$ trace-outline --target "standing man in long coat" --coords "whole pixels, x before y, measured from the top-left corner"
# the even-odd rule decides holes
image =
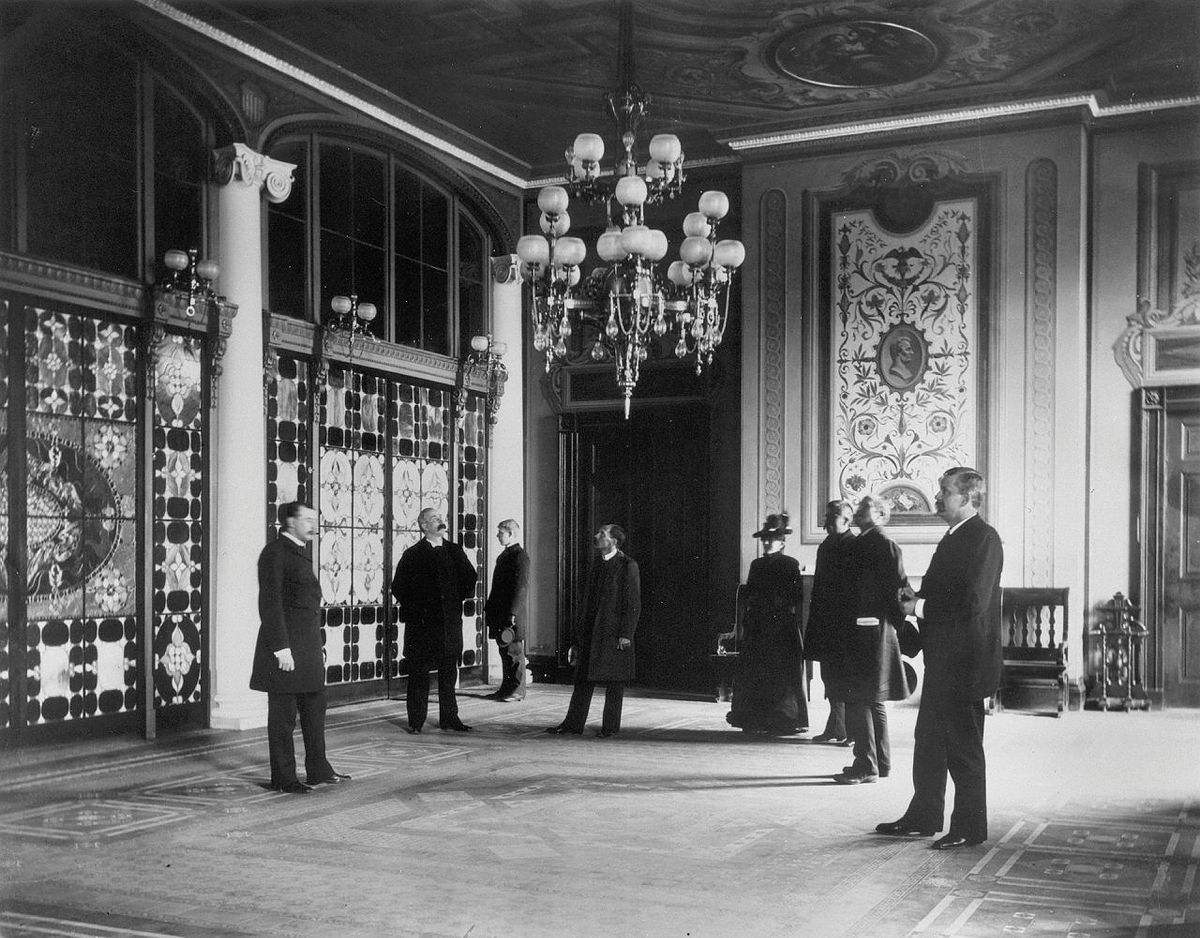
[[[824,730],[813,738],[813,742],[848,745],[844,700],[837,696],[834,688],[844,652],[844,644],[854,620],[847,627],[847,618],[854,615],[852,556],[855,535],[851,528],[854,510],[850,501],[834,500],[827,504],[824,525],[827,535],[817,549],[808,619],[804,635],[805,656],[808,661],[821,661],[821,674],[830,710]]]
[[[633,639],[640,616],[640,577],[638,564],[621,551],[626,534],[618,524],[605,524],[595,533],[594,542],[599,556],[592,564],[582,611],[568,658],[576,666],[574,687],[567,714],[562,723],[546,731],[552,734],[582,734],[596,684],[606,684],[606,692],[602,723],[598,738],[612,738],[620,729],[625,683],[634,678],[634,654]]]
[[[398,602],[400,620],[405,623],[403,654],[409,665],[406,705],[409,733],[420,734],[428,714],[429,671],[437,669],[439,724],[443,731],[467,732],[472,729],[459,718],[455,687],[463,648],[462,627],[464,602],[473,594],[478,575],[460,545],[445,538],[446,523],[439,510],[427,506],[417,517],[423,538],[403,552],[396,568],[390,590]]]
[[[918,617],[925,660],[924,688],[917,719],[913,763],[914,796],[901,819],[876,826],[882,834],[930,836],[943,828],[947,775],[955,782],[954,803],[948,834],[933,843],[934,849],[945,850],[977,845],[987,839],[986,768],[983,745],[984,699],[996,691],[1002,667],[1000,603],[1000,578],[1003,565],[1003,547],[998,533],[977,514],[986,490],[983,476],[973,468],[957,467],[942,475],[935,504],[937,512],[949,528],[934,553],[917,597],[907,592],[903,599],[904,610]]]
[[[497,530],[497,538],[503,549],[497,558],[487,599],[484,607],[485,621],[489,637],[496,641],[502,668],[502,679],[498,691],[488,696],[501,701],[509,702],[523,700],[526,695],[526,659],[524,647],[525,629],[525,602],[528,590],[530,563],[528,554],[520,543],[520,525],[515,519],[500,521]]]
[[[349,776],[336,773],[327,759],[324,733],[326,708],[323,640],[320,615],[321,589],[308,548],[318,529],[317,513],[310,507],[294,500],[281,506],[279,516],[282,529],[277,539],[263,548],[258,561],[259,607],[260,622],[249,687],[268,694],[268,741],[272,789],[297,795],[311,791],[311,786],[348,780]],[[298,714],[304,743],[307,785],[297,779],[293,737]]]
[[[891,516],[888,502],[873,496],[863,497],[853,519],[861,532],[853,543],[853,561],[855,613],[846,649],[844,694],[847,731],[853,740],[854,762],[834,778],[843,785],[873,782],[890,774],[890,743],[888,734],[886,700],[902,700],[910,695],[902,663],[897,631],[905,619],[899,596],[907,584],[901,549],[883,530]]]

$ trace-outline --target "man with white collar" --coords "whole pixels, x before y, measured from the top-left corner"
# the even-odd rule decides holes
[[[634,655],[633,638],[640,616],[640,577],[638,564],[621,551],[626,534],[618,524],[604,524],[593,537],[598,556],[591,566],[586,593],[568,660],[576,666],[574,688],[567,714],[562,723],[546,731],[552,734],[581,734],[585,726],[595,686],[599,683],[607,685],[602,723],[598,738],[614,737],[620,730],[624,685],[634,677]]]
[[[279,516],[282,527],[279,537],[262,550],[258,563],[260,627],[253,661],[250,688],[268,693],[268,739],[272,789],[288,793],[305,794],[316,784],[337,784],[350,778],[335,771],[327,760],[324,733],[326,708],[323,639],[320,615],[321,591],[308,548],[318,529],[318,514],[311,507],[295,501],[280,506]],[[305,747],[306,785],[297,779],[293,736],[298,713]]]
[[[904,612],[918,616],[925,663],[924,687],[917,720],[913,766],[914,795],[902,819],[876,826],[881,834],[929,836],[943,828],[947,774],[955,782],[954,803],[948,834],[934,842],[934,849],[945,850],[978,845],[987,839],[986,769],[983,745],[984,699],[996,691],[1002,666],[999,580],[1003,564],[1003,550],[999,534],[977,514],[986,490],[983,476],[974,469],[959,467],[948,470],[940,480],[935,510],[950,528],[934,553],[917,596],[906,590],[901,596]]]
[[[418,525],[424,537],[404,551],[397,565],[391,587],[392,593],[398,602],[400,620],[405,623],[403,656],[409,664],[406,704],[409,734],[419,734],[428,715],[429,671],[437,670],[439,725],[443,731],[467,732],[472,729],[459,718],[455,687],[463,646],[462,625],[464,601],[472,596],[478,575],[460,545],[445,538],[446,524],[441,511],[427,506],[418,515]]]

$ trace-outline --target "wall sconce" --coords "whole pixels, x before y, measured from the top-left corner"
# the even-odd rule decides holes
[[[464,416],[468,379],[477,372],[482,376],[487,388],[485,398],[489,427],[494,427],[508,376],[507,369],[502,359],[507,349],[507,343],[493,341],[491,336],[477,335],[471,339],[471,350],[459,360],[456,385],[453,395],[453,403],[460,425]]]
[[[163,259],[164,264],[172,273],[159,285],[167,294],[187,295],[186,315],[190,318],[195,316],[197,302],[216,303],[218,298],[211,284],[219,275],[219,266],[215,261],[208,259],[198,259],[198,249],[192,248],[187,251],[172,249],[166,252]]]
[[[352,294],[348,297],[342,295],[334,296],[329,303],[334,314],[324,324],[325,331],[331,336],[342,334],[346,336],[352,354],[355,337],[374,338],[369,331],[370,324],[377,316],[377,307],[371,302],[359,302],[357,294]]]

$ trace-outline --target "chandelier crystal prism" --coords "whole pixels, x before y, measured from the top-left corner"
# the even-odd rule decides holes
[[[633,77],[632,2],[620,3],[619,64],[621,87],[604,95],[605,112],[615,123],[621,150],[611,173],[601,169],[606,146],[600,134],[580,133],[566,153],[566,185],[547,185],[538,194],[540,234],[526,234],[516,244],[528,293],[535,349],[546,356],[546,370],[568,358],[570,339],[586,320],[597,328],[588,354],[593,362],[614,361],[627,419],[642,363],[650,356],[652,346],[670,333],[677,336],[672,349],[679,359],[694,355],[697,375],[710,365],[727,326],[729,293],[735,271],[745,259],[745,249],[739,240],[717,240],[718,225],[730,210],[727,195],[715,190],[703,192],[696,210],[685,217],[679,255],[664,274],[657,266],[669,252],[667,234],[646,224],[645,208],[679,196],[685,179],[683,148],[676,134],[656,134],[649,142],[649,159],[640,166],[635,147],[638,129],[649,112],[650,99]],[[582,266],[588,255],[583,239],[568,235],[572,223],[568,209],[571,199],[607,206],[608,228],[597,240],[596,253],[601,263],[584,279]]]

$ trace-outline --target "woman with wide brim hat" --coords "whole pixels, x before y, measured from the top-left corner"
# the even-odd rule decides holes
[[[783,553],[786,537],[792,533],[787,513],[769,514],[761,528],[751,536],[762,540],[764,554],[752,562],[745,587],[745,609],[739,639],[740,665],[727,722],[748,732],[782,735],[796,734],[807,729],[808,716],[805,691],[801,629],[802,585],[798,560]]]

